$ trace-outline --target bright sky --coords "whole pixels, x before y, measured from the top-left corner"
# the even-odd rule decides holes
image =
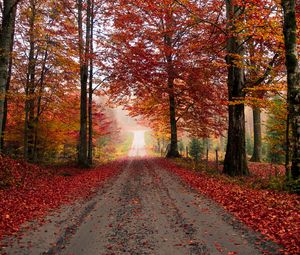
[[[133,131],[134,135],[133,142],[132,146],[129,152],[129,157],[142,157],[146,156],[145,139],[145,130],[139,130],[137,131]]]
[[[118,107],[114,109],[114,113],[119,125],[122,129],[123,131],[128,132],[133,132],[136,130],[145,130],[148,128],[138,124],[137,120],[128,116],[128,112],[122,109],[122,107]]]

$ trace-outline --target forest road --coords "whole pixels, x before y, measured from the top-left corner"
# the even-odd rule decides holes
[[[49,216],[46,223],[28,231],[17,241],[11,240],[10,246],[5,249],[6,254],[16,254],[29,255],[42,254],[46,255],[53,254],[76,255],[141,254],[183,255],[194,254],[238,254],[247,255],[264,254],[263,250],[267,250],[271,254],[279,254],[276,250],[276,246],[268,242],[261,241],[261,236],[248,228],[227,213],[213,201],[204,197],[184,184],[175,176],[160,166],[155,159],[147,158],[132,158],[120,174],[101,188],[94,197],[74,205],[70,208],[63,208],[58,215]]]

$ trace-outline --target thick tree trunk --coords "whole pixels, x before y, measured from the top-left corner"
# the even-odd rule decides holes
[[[291,140],[292,148],[292,158],[291,175],[294,180],[298,179],[300,175],[300,73],[297,50],[297,27],[295,7],[295,0],[282,0],[282,3],[284,15],[284,36],[285,40],[286,60],[287,73],[288,91],[289,99],[288,97],[289,111],[292,130],[292,136]]]
[[[250,161],[255,162],[261,162],[262,141],[261,124],[261,111],[259,107],[254,107],[253,110],[253,119],[254,137],[254,143],[253,154],[250,160]]]
[[[238,104],[233,104],[229,105],[229,114],[228,139],[226,153],[224,163],[224,173],[225,173],[231,176],[244,175],[248,175],[249,173],[247,165],[245,137],[245,119],[244,106],[243,102]],[[240,8],[234,5],[234,1],[230,0],[226,0],[226,7],[228,23],[228,30],[231,35],[228,39],[227,46],[227,50],[228,54],[226,58],[228,66],[228,89],[229,101],[232,102],[243,99],[245,96],[244,90],[245,84],[244,70],[235,64],[235,61],[240,61],[241,58],[236,59],[237,54],[242,58],[243,52],[240,40],[237,35],[234,35],[235,28],[233,22],[240,14]]]
[[[13,43],[14,27],[16,12],[17,4],[17,0],[3,0],[3,7],[1,27],[0,34],[0,136],[1,134],[0,141],[0,149],[2,152],[3,146],[3,133],[5,126],[6,121],[5,117],[7,109],[5,106],[7,102],[6,93],[7,93],[8,83],[10,79],[9,74],[9,65],[11,57],[11,52]]]

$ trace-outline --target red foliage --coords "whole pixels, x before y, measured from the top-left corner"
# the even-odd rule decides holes
[[[284,247],[283,254],[300,254],[300,236],[299,232],[300,226],[300,215],[299,206],[300,208],[299,196],[264,190],[257,190],[241,186],[235,183],[230,183],[216,177],[209,176],[204,173],[195,173],[180,167],[169,161],[165,160],[159,160],[159,164],[162,165],[171,172],[176,174],[184,181],[201,193],[213,199],[224,207],[228,211],[247,225],[255,230],[260,232],[269,239]]]
[[[14,186],[0,191],[0,239],[5,235],[10,235],[16,233],[19,229],[20,225],[31,219],[45,215],[49,209],[53,209],[67,203],[70,203],[81,197],[87,197],[96,191],[97,187],[107,179],[117,174],[122,167],[123,161],[115,162],[92,170],[88,170],[72,168],[61,169],[60,172],[68,175],[76,173],[75,175],[67,176],[52,175],[50,169],[46,175],[48,169],[42,169],[36,166],[20,162],[5,158],[1,158],[0,169],[0,173],[3,174],[3,169],[12,169],[11,172],[16,181],[10,184]],[[42,177],[39,173],[43,173]],[[18,184],[18,186],[13,185]]]

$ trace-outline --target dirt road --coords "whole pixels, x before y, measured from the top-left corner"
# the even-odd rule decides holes
[[[205,198],[179,181],[179,179],[157,165],[154,159],[129,159],[127,165],[120,175],[110,181],[89,201],[80,201],[71,207],[62,208],[59,213],[55,213],[47,218],[47,223],[41,226],[33,222],[29,230],[25,230],[20,240],[10,240],[10,247],[2,250],[8,254],[19,254],[26,255],[45,254],[85,255],[116,254],[160,254],[164,255],[213,254],[239,254],[248,255],[263,254],[262,250],[266,249],[271,254],[278,254],[275,250],[275,245],[265,242],[259,242],[260,236],[249,229],[226,213],[212,201]]]

